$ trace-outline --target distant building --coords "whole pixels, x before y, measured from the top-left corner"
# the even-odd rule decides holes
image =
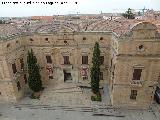
[[[38,20],[47,21],[51,21],[49,22],[53,21],[54,17],[52,16],[34,16],[30,17],[30,20]]]

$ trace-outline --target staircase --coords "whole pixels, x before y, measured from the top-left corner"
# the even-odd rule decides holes
[[[81,106],[83,107],[79,107],[73,106],[75,107],[71,106],[60,106],[56,105],[58,106],[48,105],[41,105],[27,104],[17,104],[13,106],[13,109],[15,109],[15,108],[20,110],[23,109],[30,109],[34,110],[32,109],[37,110],[35,109],[43,110],[52,111],[59,110],[68,111],[72,111],[87,112],[93,112],[93,109],[91,107],[87,107]]]
[[[78,87],[72,83],[63,83],[60,85],[58,85],[53,88],[52,86],[48,86],[42,93],[42,94],[40,98],[40,104],[49,104],[53,105],[70,106],[90,106],[90,99],[87,98],[87,95],[83,94],[82,88]]]

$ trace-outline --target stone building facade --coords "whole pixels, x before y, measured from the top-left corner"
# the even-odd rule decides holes
[[[41,73],[43,85],[58,83],[60,84],[66,82],[81,83],[86,84],[90,83],[90,68],[91,68],[93,48],[96,41],[98,41],[100,45],[101,55],[101,70],[100,79],[101,84],[108,84],[112,105],[117,106],[141,106],[146,107],[150,105],[153,101],[154,92],[160,76],[160,38],[156,25],[148,22],[136,22],[128,24],[126,29],[122,24],[121,28],[125,28],[125,34],[121,34],[124,30],[114,29],[106,31],[90,30],[92,25],[88,26],[88,30],[84,31],[78,30],[80,31],[75,30],[71,27],[63,25],[57,31],[53,31],[54,23],[51,28],[46,28],[47,25],[43,25],[35,30],[28,33],[26,31],[22,34],[14,34],[13,37],[1,37],[0,44],[0,102],[15,102],[23,97],[24,93],[29,89],[27,83],[27,50],[33,49],[41,69]],[[5,29],[16,31],[18,28],[2,28]]]

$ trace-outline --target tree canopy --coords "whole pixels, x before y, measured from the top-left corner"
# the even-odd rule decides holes
[[[94,48],[93,54],[92,63],[93,64],[91,68],[91,84],[92,92],[96,94],[100,93],[99,92],[99,83],[100,79],[99,81],[100,67],[100,53],[99,44],[100,43],[96,42]]]
[[[27,61],[28,65],[28,74],[29,74],[28,78],[28,82],[30,89],[34,91],[34,92],[38,92],[42,90],[42,84],[40,72],[39,65],[38,65],[36,56],[34,54],[32,48],[31,51],[28,51]]]
[[[128,9],[124,14],[123,12],[122,16],[128,19],[135,19],[135,15],[133,14],[131,9],[129,7]]]

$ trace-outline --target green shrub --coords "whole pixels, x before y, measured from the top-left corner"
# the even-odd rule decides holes
[[[101,101],[102,99],[101,100],[101,95],[97,95],[96,97],[96,101]]]
[[[36,97],[33,92],[30,97],[32,99],[40,99],[40,96]]]
[[[95,96],[91,96],[91,100],[94,101],[101,101],[102,99],[100,94],[99,94]]]
[[[91,96],[91,100],[94,101],[95,101],[95,96]]]

